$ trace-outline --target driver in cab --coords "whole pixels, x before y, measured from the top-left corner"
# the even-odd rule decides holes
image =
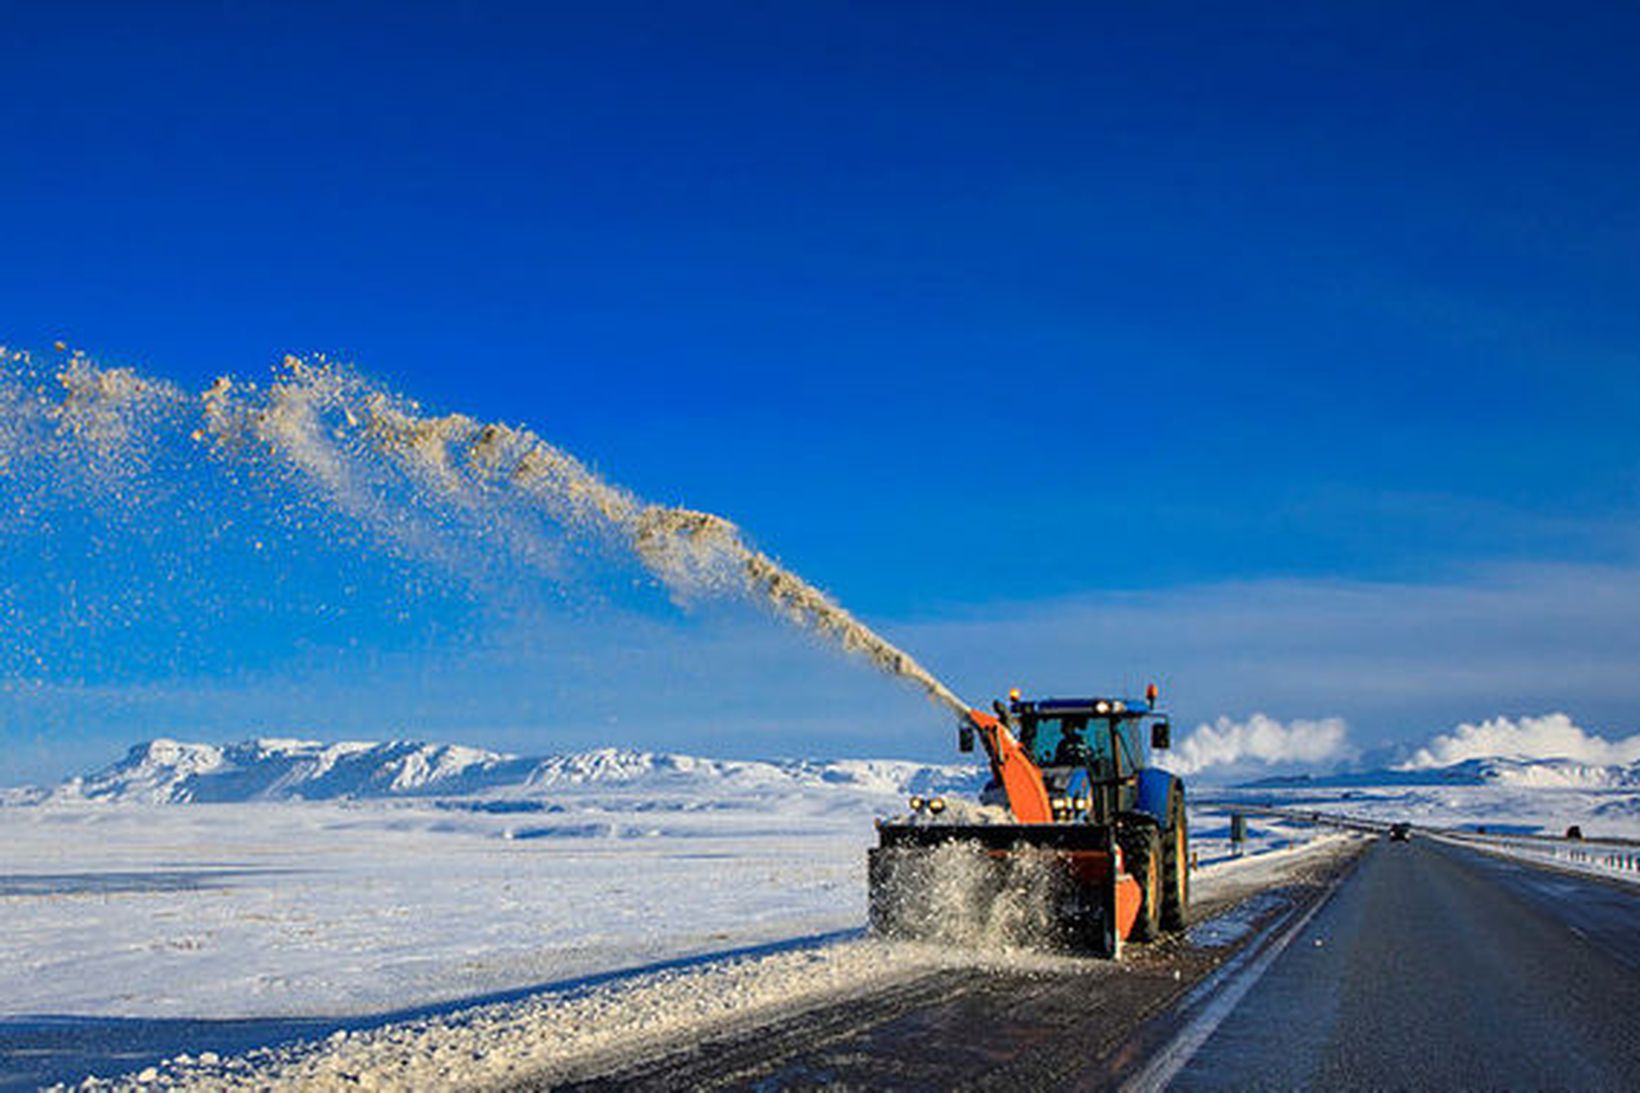
[[[1054,754],[1053,766],[1088,766],[1092,761],[1093,753],[1085,737],[1086,721],[1067,721],[1064,725],[1063,732]]]

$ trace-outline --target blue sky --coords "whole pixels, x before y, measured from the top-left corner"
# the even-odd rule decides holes
[[[528,424],[645,496],[727,513],[781,558],[982,697],[1016,678],[1066,688],[1167,673],[1188,715],[1348,716],[1364,743],[1412,738],[1462,718],[1560,708],[1612,732],[1640,724],[1640,690],[1622,671],[1640,651],[1630,614],[1640,492],[1640,92],[1632,67],[1640,16],[1620,5],[1151,5],[1140,11],[1079,5],[670,5],[290,6],[62,4],[8,12],[7,91],[0,99],[0,343],[39,348],[57,339],[196,389],[224,370],[253,375],[292,351],[340,356],[431,406]],[[856,727],[880,702],[909,724],[916,706],[770,637],[772,664],[747,672],[737,713],[650,719],[645,743],[689,750],[945,753],[944,733],[876,740]],[[529,733],[453,689],[401,710],[290,708],[277,673],[251,687],[196,667],[159,700],[119,698],[128,730],[76,729],[80,755],[161,726],[215,736],[276,716],[369,733],[375,723],[524,747]],[[1327,672],[1268,648],[1243,672],[1223,671],[1237,627],[1181,643],[1214,604],[1256,621],[1275,589],[1306,657],[1336,655]],[[59,719],[100,726],[111,708],[71,697],[14,708],[13,730],[44,769]],[[801,702],[804,728],[775,746],[752,730]],[[1376,605],[1365,622],[1335,605],[1358,588]],[[1137,603],[1146,638],[1108,632]],[[241,696],[208,716],[196,704],[215,687]],[[1428,690],[1387,701],[1409,677],[1429,673]],[[1601,682],[1570,683],[1572,667],[1593,665]],[[1328,684],[1292,692],[1293,671]]]

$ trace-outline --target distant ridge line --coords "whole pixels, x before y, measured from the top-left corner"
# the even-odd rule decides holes
[[[68,779],[52,789],[7,790],[0,802],[14,805],[69,800],[186,804],[297,800],[400,799],[455,797],[534,799],[595,787],[606,789],[624,787],[653,792],[708,788],[730,794],[791,788],[828,789],[845,793],[900,796],[913,793],[976,794],[986,777],[978,767],[880,759],[792,760],[718,759],[611,747],[528,758],[469,746],[408,740],[324,742],[284,737],[263,737],[222,745],[159,738],[133,745],[119,761],[87,774]]]

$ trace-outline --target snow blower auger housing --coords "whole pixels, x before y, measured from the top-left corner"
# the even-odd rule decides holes
[[[1125,940],[1147,941],[1188,924],[1189,854],[1184,785],[1178,777],[1150,765],[1150,750],[1169,747],[1170,723],[1157,708],[1154,684],[1143,702],[1111,698],[1022,700],[1018,691],[993,704],[994,716],[971,708],[959,730],[959,750],[972,752],[976,736],[987,754],[992,774],[978,809],[913,797],[909,816],[878,822],[879,845],[868,852],[869,908],[872,931],[879,936],[960,943],[1000,943],[1118,955]]]

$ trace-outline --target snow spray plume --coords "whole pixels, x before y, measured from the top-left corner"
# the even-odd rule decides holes
[[[262,386],[224,376],[193,400],[169,384],[147,380],[128,369],[100,369],[76,352],[52,385],[26,354],[0,351],[0,476],[44,442],[83,451],[82,464],[117,468],[137,464],[137,438],[182,408],[191,421],[182,428],[199,449],[228,462],[272,459],[306,489],[394,550],[435,562],[453,562],[449,532],[482,542],[555,576],[563,532],[612,544],[628,552],[682,604],[708,596],[739,595],[865,659],[888,674],[909,680],[961,717],[967,706],[928,671],[820,591],[748,543],[734,523],[709,513],[654,504],[602,479],[578,460],[527,429],[452,414],[437,416],[325,359],[287,357],[272,383]],[[74,450],[57,455],[72,462]]]

